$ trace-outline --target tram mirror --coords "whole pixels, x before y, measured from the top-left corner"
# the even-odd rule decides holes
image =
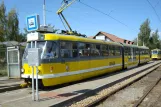
[[[29,48],[28,51],[28,62],[29,66],[39,66],[40,64],[41,56],[41,52],[40,48]]]

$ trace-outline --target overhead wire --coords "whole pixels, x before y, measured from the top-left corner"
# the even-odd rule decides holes
[[[122,25],[128,28],[129,29],[133,30],[134,31],[138,31],[135,29],[131,28],[126,24],[119,20],[111,16],[111,15],[104,12],[91,6],[80,1],[77,1],[80,3],[96,11],[109,17]]]
[[[156,7],[160,2],[160,0],[158,0],[154,7],[155,9]]]
[[[152,8],[157,17],[161,24],[161,20],[157,12],[156,13],[155,7],[151,4],[149,0],[146,0]]]

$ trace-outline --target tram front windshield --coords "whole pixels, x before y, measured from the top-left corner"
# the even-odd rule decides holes
[[[41,59],[56,58],[58,57],[58,47],[56,43],[57,42],[49,41],[37,41],[37,48],[40,48],[41,55]],[[26,48],[24,52],[23,59],[26,60],[28,59],[28,49],[31,48],[31,42],[28,42],[26,46]],[[35,48],[35,44],[32,44],[32,48]]]
[[[158,54],[158,51],[152,51],[152,54]]]

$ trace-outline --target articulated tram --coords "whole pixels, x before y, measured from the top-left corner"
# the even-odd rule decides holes
[[[31,68],[28,64],[28,54],[27,52],[30,47],[31,49],[31,42],[36,41],[37,41],[37,47],[41,49],[41,63],[38,67],[39,72],[38,77],[39,81],[39,85],[44,86],[52,86],[65,83],[76,81],[91,77],[100,75],[118,70],[134,67],[147,62],[150,60],[150,56],[149,49],[146,47],[139,47],[134,45],[130,45],[113,42],[104,41],[86,38],[76,36],[68,35],[64,35],[48,33],[40,34],[42,33],[37,33],[33,35],[38,37],[36,37],[28,36],[27,44],[23,57],[22,78],[24,78],[26,83],[31,83],[32,77],[32,73]],[[36,68],[34,68],[34,72],[36,75]],[[34,48],[34,43],[33,46]]]
[[[159,49],[154,49],[152,50],[151,51],[151,58],[154,59],[161,59],[161,50]]]

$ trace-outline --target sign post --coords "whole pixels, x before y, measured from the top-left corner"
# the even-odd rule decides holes
[[[39,48],[30,48],[28,50],[28,63],[30,67],[31,65],[32,69],[32,100],[35,100],[34,83],[34,80],[35,76],[34,75],[34,71],[35,69],[33,68],[36,68],[36,101],[40,100],[39,99],[38,88],[38,74],[39,70],[38,72],[38,67],[40,64],[40,55],[41,57],[40,53],[41,53]],[[37,44],[35,40],[35,47],[36,47],[36,43]]]

